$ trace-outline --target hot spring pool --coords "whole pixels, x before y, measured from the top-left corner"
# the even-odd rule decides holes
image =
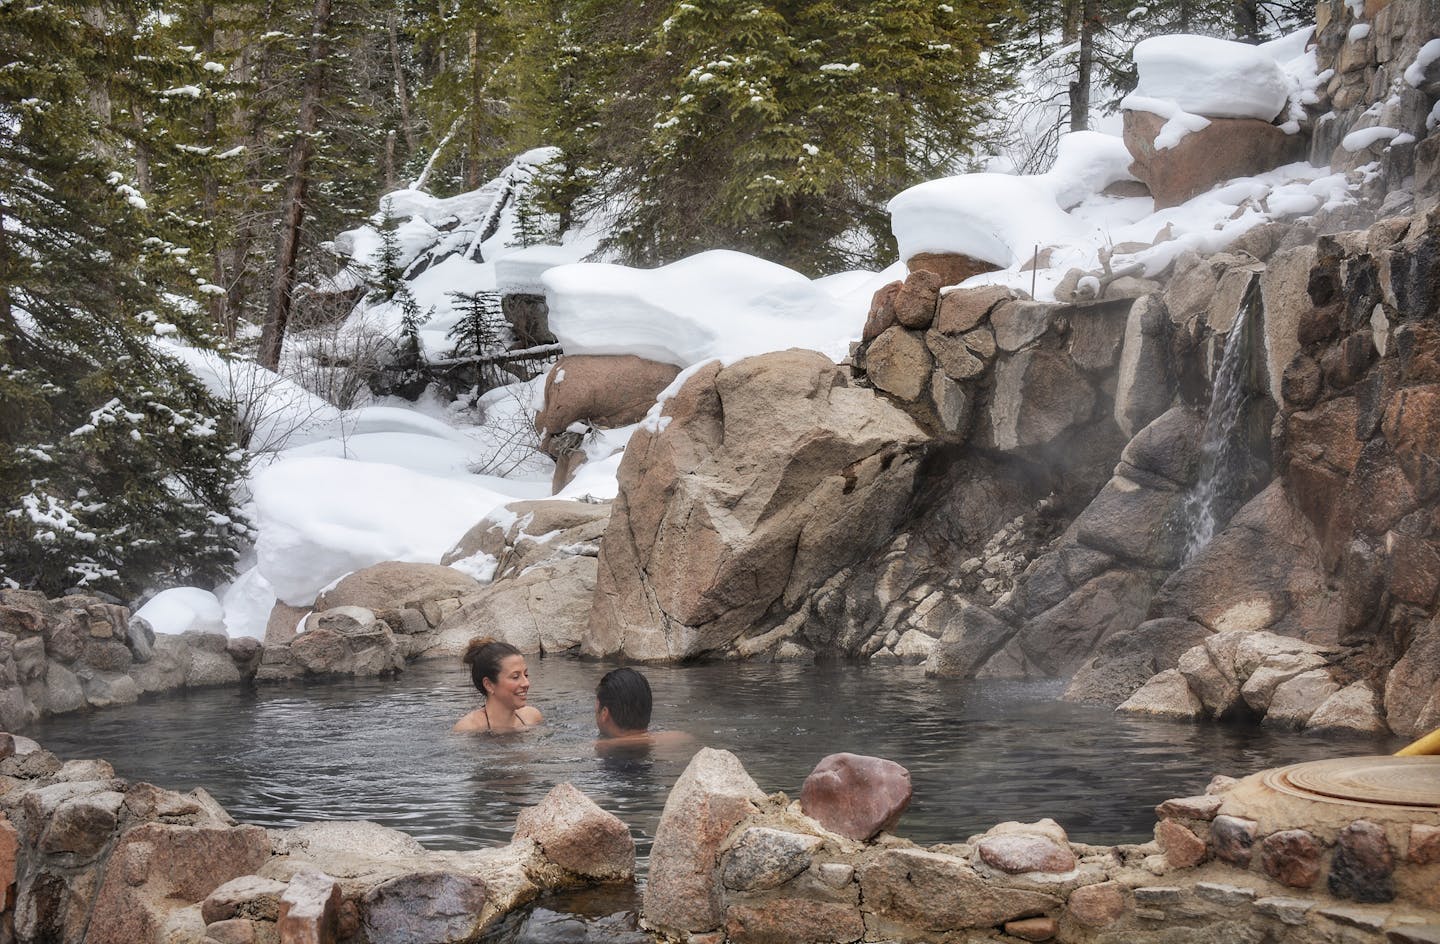
[[[555,784],[568,780],[632,826],[643,863],[669,788],[686,766],[688,752],[626,758],[595,756],[592,690],[606,666],[564,658],[531,658],[532,701],[548,718],[541,730],[500,737],[451,735],[450,724],[478,703],[466,669],[457,663],[420,663],[396,679],[195,691],[118,709],[46,719],[27,732],[63,758],[104,757],[122,776],[183,790],[203,785],[240,821],[275,827],[323,819],[369,819],[407,832],[434,849],[457,849],[508,842],[518,810],[539,801]],[[1078,841],[1106,843],[1149,839],[1156,802],[1201,791],[1215,772],[1239,776],[1272,766],[1345,754],[1385,753],[1399,745],[1390,739],[1319,737],[1274,730],[1136,720],[1099,708],[1057,702],[1061,684],[931,681],[916,667],[727,664],[645,668],[655,693],[655,726],[689,731],[699,744],[735,751],[762,789],[797,796],[805,775],[822,756],[842,750],[888,757],[911,770],[915,799],[896,832],[919,843],[961,840],[1000,821],[1054,817]]]

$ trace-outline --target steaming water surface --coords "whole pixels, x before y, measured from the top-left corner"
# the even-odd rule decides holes
[[[478,702],[463,666],[431,663],[415,666],[396,679],[198,691],[98,713],[52,718],[36,726],[32,735],[63,758],[102,757],[113,763],[119,775],[177,789],[206,788],[240,821],[282,827],[322,819],[369,819],[407,832],[434,849],[459,849],[508,842],[518,810],[539,801],[557,782],[570,781],[631,826],[644,858],[669,789],[688,761],[688,751],[625,759],[595,756],[592,690],[606,666],[553,657],[531,660],[532,701],[548,718],[539,730],[500,737],[451,735],[450,725]],[[827,753],[847,751],[885,756],[909,768],[915,799],[896,832],[919,843],[961,840],[1000,821],[1055,817],[1077,841],[1103,843],[1149,839],[1157,801],[1201,792],[1213,773],[1244,775],[1270,766],[1337,755],[1389,752],[1398,745],[1388,739],[1317,737],[1288,732],[1137,720],[1104,709],[1057,702],[1057,684],[929,681],[918,668],[733,664],[645,668],[655,693],[655,726],[688,731],[700,744],[734,751],[763,790],[797,796],[806,773]]]

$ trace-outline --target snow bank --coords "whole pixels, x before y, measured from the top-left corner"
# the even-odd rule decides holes
[[[543,294],[544,288],[540,277],[546,271],[556,266],[582,261],[585,247],[576,245],[563,246],[547,245],[536,245],[517,250],[497,260],[495,266],[496,289],[502,294]]]
[[[1286,107],[1292,85],[1271,54],[1255,46],[1196,35],[1179,34],[1150,38],[1137,44],[1133,52],[1140,79],[1132,95],[1121,104],[1126,109],[1150,110],[1141,106],[1146,98],[1172,101],[1184,112],[1211,117],[1252,118],[1270,122]]]
[[[264,639],[272,610],[276,602],[276,596],[274,590],[260,573],[259,569],[253,566],[240,574],[220,595],[224,611],[225,628],[231,637],[244,636]]]
[[[1092,131],[1077,131],[1062,136],[1059,141],[1057,159],[1049,171],[1034,177],[1035,181],[1050,189],[1057,206],[1068,209],[1116,182],[1135,179],[1129,169],[1132,157],[1121,138]]]
[[[494,508],[515,497],[453,477],[436,476],[388,465],[331,458],[301,458],[275,463],[252,480],[260,536],[256,545],[258,570],[280,600],[295,606],[309,606],[322,589],[349,572],[387,560],[435,563],[473,525]]]
[[[253,453],[273,452],[284,448],[341,436],[344,432],[340,411],[293,381],[250,361],[226,357],[216,352],[192,348],[176,342],[157,341],[163,350],[183,363],[215,397],[233,403],[240,425],[251,432],[247,448]]]
[[[959,253],[1005,268],[1032,257],[1036,246],[1045,247],[1081,239],[1083,232],[1056,202],[1057,181],[982,172],[930,181],[911,187],[892,199],[888,206],[902,261],[921,253]]]
[[[189,631],[226,634],[223,608],[219,599],[212,592],[192,587],[180,587],[161,591],[133,614],[145,620],[156,633],[176,635]]]
[[[579,263],[554,267],[541,276],[549,309],[549,326],[568,354],[632,354],[684,367],[716,357],[731,359],[793,347],[813,348],[838,360],[847,353],[849,343],[859,337],[869,296],[862,299],[866,278],[819,284],[783,266],[737,252],[714,249],[650,271],[605,263]]]

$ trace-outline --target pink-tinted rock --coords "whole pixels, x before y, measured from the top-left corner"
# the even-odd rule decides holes
[[[1171,868],[1191,868],[1204,860],[1207,850],[1205,842],[1189,829],[1175,820],[1162,820],[1155,829],[1156,839]]]
[[[1407,861],[1419,865],[1427,865],[1440,863],[1440,826],[1432,826],[1421,824],[1413,824],[1410,829],[1407,857]]]
[[[4,815],[0,813],[0,912],[14,905],[18,850],[19,846],[17,830]]]
[[[862,333],[862,343],[867,344],[886,330],[897,323],[894,308],[894,300],[904,283],[899,280],[887,284],[875,292]]]
[[[619,489],[601,545],[590,621],[582,642],[587,655],[622,655],[641,661],[671,661],[727,651],[754,627],[771,606],[804,596],[835,575],[838,555],[857,561],[891,541],[909,503],[923,446],[932,440],[905,412],[867,388],[848,383],[848,372],[817,352],[790,350],[746,358],[724,369],[714,363],[698,369],[665,406],[669,425],[658,431],[638,430],[631,439],[618,474]]]
[[[205,928],[206,944],[213,940],[217,944],[253,944],[257,939],[254,923],[248,919],[236,918],[209,923]]]
[[[906,260],[907,267],[912,274],[921,271],[931,272],[937,275],[942,286],[956,285],[975,275],[996,270],[998,266],[976,258],[957,253],[917,253]]]
[[[293,876],[279,900],[277,927],[282,944],[335,944],[337,937],[338,916],[341,899],[341,891],[335,879],[321,872],[303,871]]]
[[[535,429],[545,436],[558,434],[577,421],[604,428],[615,428],[636,422],[644,416],[660,391],[670,384],[679,371],[677,366],[630,355],[605,356],[589,355],[566,355],[558,360],[547,377],[544,395],[544,409],[536,416]]]
[[[633,875],[635,863],[635,844],[628,827],[614,815],[603,810],[569,782],[554,787],[538,806],[522,810],[518,817],[514,839],[531,838],[538,843],[546,857],[566,870],[588,878],[602,881],[627,879]]]
[[[229,881],[216,888],[202,903],[201,915],[207,924],[239,918],[275,921],[279,918],[280,900],[286,889],[285,883],[253,875],[247,875]]]
[[[1372,821],[1358,820],[1340,831],[1328,879],[1329,891],[1337,897],[1364,903],[1378,903],[1392,901],[1395,897],[1395,886],[1393,877],[1394,855],[1388,843],[1384,828]]]
[[[1027,889],[1011,888],[987,881],[961,860],[947,855],[915,849],[888,848],[869,858],[859,869],[862,897],[868,909],[884,920],[898,922],[924,931],[939,932],[968,928],[992,928],[1003,923],[1058,910],[1062,902],[1052,895]],[[908,940],[929,940],[934,938],[906,936]]]
[[[1035,917],[1005,923],[1003,927],[1006,934],[1029,942],[1044,942],[1054,938],[1058,930],[1058,924],[1054,918],[1048,917]]]
[[[1188,819],[1206,821],[1214,820],[1223,802],[1223,798],[1217,795],[1193,796],[1195,797],[1174,798],[1163,802],[1156,807],[1156,814],[1158,819]]]
[[[1271,834],[1261,842],[1260,859],[1263,870],[1271,877],[1282,884],[1296,888],[1310,888],[1320,877],[1323,848],[1313,835],[1303,829],[1288,829]]]
[[[920,269],[911,273],[893,298],[893,310],[898,323],[908,328],[922,330],[929,327],[934,320],[939,298],[939,289],[943,284],[941,275]]]
[[[726,940],[731,944],[796,944],[808,942],[857,941],[865,934],[864,922],[858,906],[810,899],[774,899],[752,905],[738,904],[730,906],[726,913]]]
[[[1034,872],[1061,873],[1071,871],[1077,863],[1073,852],[1048,837],[1035,835],[1010,834],[988,836],[977,843],[977,850],[982,860],[990,866],[1011,874]]]
[[[643,910],[648,923],[668,932],[707,932],[720,926],[724,918],[719,884],[715,875],[720,847],[739,822],[756,811],[766,797],[733,754],[729,752],[704,748],[696,754],[669,794],[657,828],[650,858],[650,878],[643,895]]]
[[[270,842],[264,829],[253,826],[220,828],[147,823],[124,833],[111,853],[93,913],[108,916],[103,923],[91,922],[86,944],[130,944],[153,940],[172,910],[202,901],[222,884],[234,878],[254,873],[270,855]]]
[[[908,807],[912,794],[910,775],[904,767],[886,759],[848,753],[836,753],[823,758],[806,779],[801,790],[801,809],[829,830],[856,840],[868,840],[883,831],[893,828]]]
[[[1305,145],[1300,135],[1287,135],[1279,128],[1261,120],[1248,118],[1209,118],[1210,124],[1199,131],[1189,133],[1175,147],[1156,149],[1154,140],[1167,119],[1149,112],[1125,110],[1123,137],[1133,159],[1130,172],[1148,186],[1157,209],[1175,206],[1223,181],[1237,177],[1252,176],[1293,161],[1299,156],[1297,148]]]
[[[1123,915],[1125,910],[1125,899],[1122,886],[1116,882],[1106,882],[1097,884],[1082,886],[1072,891],[1066,903],[1071,916],[1079,923],[1087,927],[1101,928],[1113,923]]]
[[[872,342],[865,355],[865,364],[867,375],[874,386],[904,401],[911,402],[917,400],[924,392],[934,364],[933,358],[920,335],[897,325],[888,329]]]
[[[1242,867],[1248,867],[1252,854],[1252,850],[1257,834],[1257,824],[1252,820],[1220,814],[1213,820],[1211,831],[1211,839],[1215,856],[1223,860]]]
[[[1002,302],[1012,299],[1015,295],[1007,286],[984,286],[975,288],[958,288],[945,293],[941,296],[933,329],[948,336],[960,336],[975,329]]]

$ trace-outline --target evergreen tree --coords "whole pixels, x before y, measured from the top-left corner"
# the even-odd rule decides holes
[[[387,207],[383,214],[379,227],[381,248],[371,271],[369,281],[371,285],[370,299],[373,303],[387,301],[410,294],[409,286],[404,277],[404,267],[401,263],[401,248],[398,237],[398,223]]]
[[[433,49],[434,71],[416,94],[416,105],[432,129],[426,143],[440,172],[431,180],[448,189],[473,190],[489,179],[513,157],[509,132],[509,105],[505,83],[511,74],[505,67],[513,50],[513,18],[497,0],[444,0],[416,27],[417,38]]]
[[[176,303],[159,280],[173,270],[174,246],[158,237],[134,175],[132,113],[120,106],[144,101],[148,76],[134,65],[155,49],[142,50],[144,11],[109,8],[108,15],[66,0],[0,7],[0,181],[0,538],[0,569],[7,582],[56,594],[77,585],[130,595],[153,583],[217,582],[233,564],[244,526],[236,520],[230,497],[241,472],[239,453],[225,435],[224,411],[181,366],[159,352],[152,338],[158,333],[193,331],[196,306]]]
[[[735,0],[692,0],[677,3],[658,27],[648,53],[649,99],[661,103],[627,152],[615,157],[621,187],[632,197],[617,245],[632,262],[657,263],[706,248],[725,246],[759,254],[813,274],[885,259],[891,252],[883,203],[900,188],[959,167],[972,148],[985,94],[999,83],[981,56],[990,21],[1009,8],[1002,0],[965,0],[952,4],[902,0],[881,7],[852,0],[775,0],[760,4]]]

